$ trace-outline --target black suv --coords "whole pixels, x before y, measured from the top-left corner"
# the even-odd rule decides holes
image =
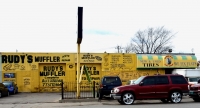
[[[99,98],[100,99],[102,99],[104,95],[110,95],[111,94],[111,90],[115,87],[123,85],[122,84],[121,79],[117,76],[106,76],[102,77],[102,79],[100,80],[100,84],[97,95]]]

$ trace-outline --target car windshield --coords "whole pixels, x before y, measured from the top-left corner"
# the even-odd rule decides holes
[[[142,81],[145,76],[143,76],[139,77],[136,81],[135,79],[134,84],[138,84]]]
[[[199,78],[189,78],[189,82],[197,82]]]
[[[3,84],[7,87],[11,86],[12,84],[11,83],[3,82]]]

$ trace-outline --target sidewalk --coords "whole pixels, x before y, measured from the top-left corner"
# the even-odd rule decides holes
[[[61,99],[60,98],[59,103],[69,103],[67,102],[71,103],[75,102],[73,103],[78,102],[99,102],[99,99],[97,98],[85,98],[81,99]]]

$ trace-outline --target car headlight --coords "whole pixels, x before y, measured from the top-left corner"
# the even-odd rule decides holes
[[[120,90],[117,88],[115,88],[114,91],[114,93],[118,93]]]

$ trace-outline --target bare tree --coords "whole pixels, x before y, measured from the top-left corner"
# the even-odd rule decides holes
[[[129,53],[132,52],[132,47],[130,46],[132,46],[131,42],[130,44],[126,44],[128,45],[123,48],[123,49],[125,53]]]
[[[173,47],[171,44],[171,40],[175,35],[170,31],[164,28],[164,26],[156,28],[149,28],[143,31],[140,31],[140,30],[134,35],[136,36],[132,38],[130,46],[128,46],[128,49],[131,49],[131,52],[140,53],[165,53],[169,51],[167,50]]]

